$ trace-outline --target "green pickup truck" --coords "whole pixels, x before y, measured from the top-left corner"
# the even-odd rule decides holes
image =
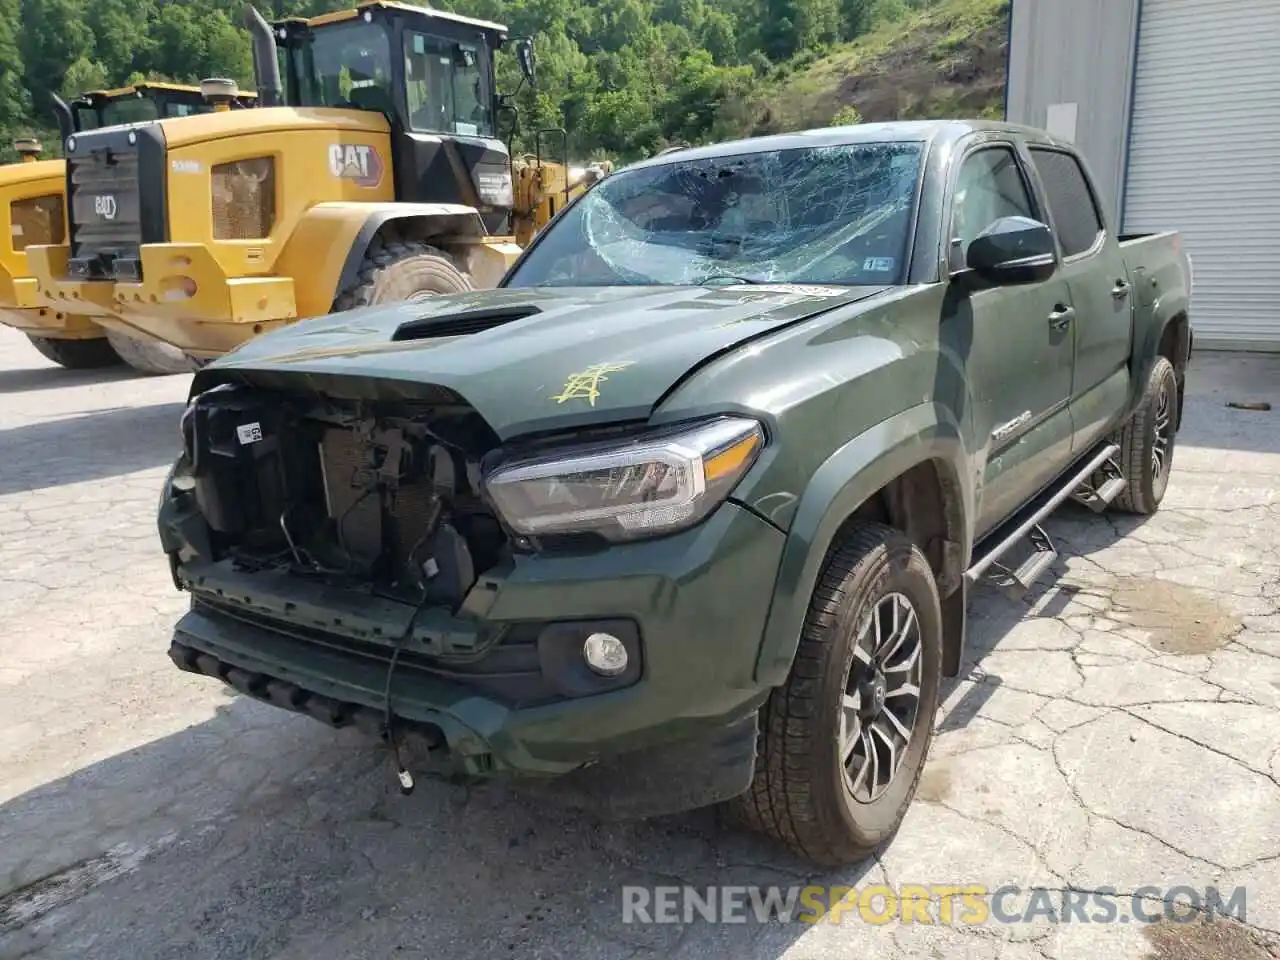
[[[1078,152],[1040,131],[1003,124],[942,121],[837,128],[675,151],[617,172],[567,207],[513,267],[499,288],[319,317],[255,339],[197,374],[182,422],[184,450],[163,485],[158,530],[178,588],[192,594],[169,651],[178,668],[218,679],[253,697],[388,740],[404,790],[414,776],[534,778],[611,816],[647,816],[728,801],[746,821],[819,864],[856,862],[888,841],[911,801],[926,758],[942,679],[962,670],[968,587],[982,579],[1018,594],[1048,570],[1057,554],[1041,523],[1064,500],[1144,514],[1157,510],[1169,479],[1189,353],[1191,268],[1176,233],[1116,236]]]

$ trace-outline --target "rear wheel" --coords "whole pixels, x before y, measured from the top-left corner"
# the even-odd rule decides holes
[[[41,355],[53,362],[67,369],[88,369],[108,367],[120,364],[122,360],[105,337],[99,338],[73,340],[41,337],[28,335],[28,339]]]
[[[798,651],[786,684],[773,692],[763,709],[755,776],[750,790],[734,802],[742,819],[815,863],[836,866],[858,862],[873,854],[894,835],[913,797],[930,743],[939,690],[942,637],[940,603],[932,571],[922,553],[902,533],[881,524],[869,523],[854,527],[831,554],[811,600]]]
[[[422,300],[434,295],[467,292],[473,289],[469,278],[446,253],[422,241],[383,240],[376,237],[365,255],[357,279],[334,300],[334,311],[342,311],[375,304]]]
[[[1156,512],[1167,489],[1175,448],[1178,402],[1178,385],[1175,370],[1167,358],[1159,357],[1151,369],[1140,406],[1120,434],[1120,467],[1128,484],[1115,501],[1115,506],[1122,511],[1144,515]]]
[[[117,354],[131,367],[140,372],[153,375],[167,375],[194,371],[195,366],[187,356],[175,347],[164,343],[137,339],[115,330],[107,330],[107,339]]]

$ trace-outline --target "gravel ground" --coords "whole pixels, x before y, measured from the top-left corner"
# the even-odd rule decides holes
[[[397,795],[385,753],[359,737],[273,710],[174,669],[165,656],[171,624],[185,608],[159,552],[153,517],[161,478],[178,445],[177,421],[190,378],[68,372],[47,365],[21,337],[0,328],[0,958],[73,958],[601,958],[995,958],[999,960],[1255,960],[1280,954],[1280,712],[1280,357],[1198,356],[1170,489],[1160,514],[1146,521],[1065,507],[1049,525],[1062,550],[1055,576],[1020,603],[984,590],[974,597],[965,677],[949,684],[921,794],[895,842],[878,860],[841,873],[821,873],[704,812],[640,824],[601,824],[496,787],[470,791],[424,782],[409,799]],[[854,909],[839,922],[624,924],[623,885],[862,885],[883,883],[1094,890],[1090,916],[1115,908],[1116,922],[1050,922],[1042,909],[1012,923],[866,923]],[[1144,923],[1134,916],[1134,892],[1158,915],[1163,888],[1246,888],[1247,923]],[[1230,400],[1272,402],[1276,412],[1231,410]],[[1005,899],[1001,913],[1021,916],[1035,896]]]

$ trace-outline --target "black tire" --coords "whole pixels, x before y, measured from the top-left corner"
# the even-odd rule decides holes
[[[67,369],[90,369],[110,367],[121,364],[123,360],[115,351],[105,337],[89,339],[62,339],[41,337],[28,335],[28,339],[41,355],[53,362]]]
[[[939,694],[942,642],[940,601],[931,568],[922,553],[901,532],[879,523],[865,523],[852,528],[831,552],[810,603],[796,657],[785,685],[774,690],[762,710],[755,776],[748,792],[731,802],[737,817],[749,826],[780,841],[802,857],[823,866],[843,866],[862,861],[884,846],[897,830],[913,797],[927,756]],[[847,770],[844,745],[846,693],[854,677],[868,677],[868,669],[854,651],[863,648],[863,627],[881,604],[898,603],[897,596],[905,597],[916,614],[918,674],[918,697],[901,763],[879,796],[855,797],[859,775]],[[857,726],[875,745],[877,757],[887,742],[871,735],[885,720],[880,716]],[[887,705],[883,685],[872,701]]]
[[[332,307],[337,312],[375,304],[420,300],[433,295],[468,292],[473,289],[468,275],[459,269],[448,255],[425,242],[375,239],[365,254],[358,276],[352,285],[338,294]]]
[[[1165,494],[1172,466],[1176,439],[1178,400],[1178,385],[1175,370],[1167,358],[1158,357],[1150,372],[1140,405],[1120,434],[1119,466],[1128,484],[1113,503],[1118,510],[1148,516],[1156,512]]]
[[[192,361],[179,349],[168,344],[134,338],[115,330],[107,330],[107,339],[115,351],[125,363],[135,370],[150,375],[168,375],[191,372],[196,369]]]

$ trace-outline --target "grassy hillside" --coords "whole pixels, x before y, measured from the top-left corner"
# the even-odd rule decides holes
[[[856,115],[867,122],[952,116],[995,118],[1002,117],[1006,65],[1009,0],[938,0],[932,7],[902,20],[880,24],[856,40],[804,66],[802,57],[761,91],[754,106],[751,127],[756,134],[822,126],[851,119]]]

